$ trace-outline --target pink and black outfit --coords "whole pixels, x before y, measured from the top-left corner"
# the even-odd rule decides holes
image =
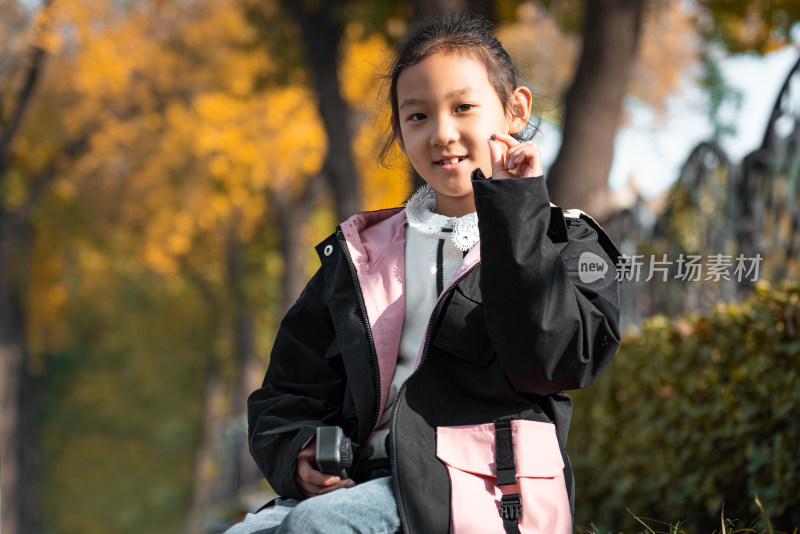
[[[570,533],[572,528],[572,474],[565,448],[572,403],[565,390],[585,387],[608,365],[620,344],[618,283],[614,274],[620,253],[600,227],[586,215],[568,213],[549,203],[545,182],[540,178],[489,180],[478,171],[472,176],[477,216],[436,225],[421,231],[416,216],[403,208],[363,213],[350,218],[316,248],[322,264],[280,326],[263,386],[248,400],[250,452],[275,491],[283,497],[304,498],[294,480],[297,455],[320,425],[338,425],[362,449],[354,467],[356,482],[390,471],[402,530],[415,533],[464,532]],[[604,276],[582,283],[578,267],[586,256],[608,263]],[[429,270],[430,254],[435,254],[435,269]],[[480,242],[469,226],[476,221]],[[417,234],[410,234],[409,217]],[[422,245],[426,233],[433,241]]]

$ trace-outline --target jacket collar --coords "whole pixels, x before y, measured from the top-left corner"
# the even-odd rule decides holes
[[[340,225],[348,247],[350,255],[357,272],[370,272],[378,266],[383,255],[392,248],[392,244],[399,240],[405,242],[404,229],[407,221],[404,207],[392,209],[360,213],[352,216]]]

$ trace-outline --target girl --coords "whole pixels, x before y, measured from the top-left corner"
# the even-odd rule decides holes
[[[251,532],[527,532],[567,534],[571,531],[572,475],[565,449],[572,402],[562,391],[585,386],[608,365],[618,346],[618,287],[614,270],[619,253],[604,232],[587,215],[567,213],[549,203],[537,146],[512,136],[530,130],[531,91],[517,86],[515,68],[486,23],[464,15],[456,15],[416,27],[399,51],[389,76],[392,136],[383,154],[395,141],[427,184],[401,208],[357,214],[316,247],[322,264],[280,326],[264,383],[248,400],[250,451],[279,498],[228,531],[232,534]],[[350,479],[319,472],[315,460],[315,431],[320,426],[339,426],[358,447]],[[607,264],[604,276],[583,281],[579,266],[585,256]]]

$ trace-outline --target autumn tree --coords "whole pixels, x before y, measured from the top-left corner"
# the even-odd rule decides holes
[[[27,370],[26,310],[30,309],[34,320],[27,332],[45,333],[47,319],[67,317],[81,295],[69,295],[62,286],[75,262],[70,259],[83,247],[42,247],[41,243],[84,242],[90,234],[109,245],[87,247],[85,258],[124,257],[142,272],[190,284],[207,297],[206,306],[223,314],[212,327],[223,336],[233,358],[210,370],[210,377],[223,377],[223,406],[239,405],[263,371],[255,346],[256,328],[251,290],[246,287],[254,268],[251,244],[272,230],[267,210],[271,197],[302,194],[308,179],[317,173],[325,147],[324,133],[317,123],[312,96],[303,86],[270,92],[253,90],[273,70],[264,51],[246,42],[252,35],[239,10],[226,5],[140,3],[135,6],[110,6],[102,2],[62,2],[54,5],[57,31],[44,35],[70,35],[43,80],[40,74],[42,45],[34,46],[27,78],[15,77],[21,88],[18,109],[30,106],[29,119],[22,128],[21,112],[12,113],[11,127],[3,130],[8,165],[3,168],[3,250],[8,252],[11,232],[15,248],[3,255],[4,275],[11,259],[16,278],[12,303],[3,307],[3,334],[13,338],[12,359],[4,342],[3,363],[16,366],[1,374],[11,384],[2,391],[17,398]],[[4,455],[3,480],[4,528],[10,532],[33,530],[14,522],[14,511],[41,509],[29,491],[10,490],[19,460]],[[54,218],[63,211],[46,212],[54,203],[83,205],[96,225],[74,229]],[[3,454],[18,449],[24,435],[6,424],[3,430]],[[71,510],[86,509],[103,501],[85,497],[80,488],[59,494],[76,496]],[[303,249],[303,224],[297,224],[285,240]],[[36,350],[58,350],[59,344],[79,341],[70,335],[46,345],[36,344]],[[48,312],[30,303],[51,301],[59,302]],[[48,486],[70,482],[66,474],[48,481]],[[209,359],[203,355],[195,364],[207,372]],[[31,98],[35,80],[42,80],[38,98]],[[52,451],[60,455],[82,453],[80,448]],[[21,403],[3,403],[3,409],[21,409]],[[9,275],[4,277],[3,304],[6,300]],[[30,271],[35,277],[31,285],[24,282]],[[117,270],[108,270],[106,276],[121,276]],[[76,514],[59,515],[61,522]],[[45,239],[62,233],[62,240]],[[227,471],[222,479],[237,478]],[[221,54],[220,41],[229,45]],[[55,510],[53,500],[44,509]]]
[[[691,12],[677,3],[657,1],[613,0],[583,3],[582,51],[574,79],[564,97],[564,129],[562,146],[548,178],[551,195],[556,203],[579,206],[605,221],[614,210],[606,185],[612,157],[614,134],[623,118],[621,100],[626,91],[633,91],[639,95],[655,95],[656,109],[682,74],[676,67],[703,59],[706,65],[706,81],[715,72],[705,44],[718,39],[733,52],[748,50],[763,53],[788,43],[790,25],[800,17],[800,9],[795,1],[763,3],[719,1],[713,0],[699,2]],[[642,84],[641,67],[653,69],[663,64],[668,66],[661,77],[650,76],[648,85]],[[575,15],[551,2],[546,3],[570,25],[575,24]],[[707,86],[713,91],[717,90],[712,80]],[[703,46],[693,45],[693,39]],[[683,33],[682,39],[675,29]]]
[[[341,221],[360,210],[362,204],[356,168],[351,148],[353,136],[348,105],[341,97],[338,70],[341,36],[343,32],[343,1],[311,2],[287,0],[281,4],[293,17],[300,29],[300,40],[307,52],[307,59],[318,98],[320,114],[328,134],[329,149],[326,159],[324,172],[334,196],[337,218]]]
[[[780,0],[768,2],[753,2],[742,0],[704,0],[699,3],[700,10],[697,15],[697,25],[706,43],[716,39],[721,41],[731,53],[754,52],[762,54],[775,50],[791,42],[790,28],[800,19],[800,4],[791,0]]]
[[[3,475],[0,490],[3,504],[0,529],[11,534],[28,531],[35,512],[23,504],[35,494],[32,467],[35,461],[35,447],[31,447],[35,435],[34,412],[31,408],[35,397],[29,373],[29,349],[26,338],[28,302],[27,295],[30,284],[32,220],[33,214],[41,198],[48,190],[61,168],[85,152],[92,126],[84,125],[78,128],[65,128],[57,138],[38,147],[37,158],[20,161],[18,148],[21,143],[31,106],[39,91],[47,56],[60,48],[61,42],[56,30],[51,2],[47,1],[37,8],[31,9],[16,2],[5,1],[0,4],[4,13],[1,31],[3,36],[3,59],[0,65],[0,200],[0,396],[0,471]]]
[[[608,205],[607,184],[613,153],[614,135],[619,125],[622,108],[622,98],[626,93],[639,42],[643,5],[640,0],[598,0],[585,2],[582,51],[574,79],[565,96],[563,138],[559,153],[549,173],[548,184],[552,200],[557,204],[578,206],[602,220],[608,217],[603,207]]]

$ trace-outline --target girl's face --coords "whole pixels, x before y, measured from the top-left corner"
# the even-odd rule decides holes
[[[488,144],[492,134],[520,131],[527,122],[530,112],[531,93],[525,87],[519,87],[514,92],[507,112],[490,81],[484,65],[466,55],[442,52],[434,54],[403,70],[397,79],[398,121],[397,141],[400,147],[409,158],[416,171],[437,193],[436,212],[448,216],[460,216],[475,210],[471,174],[478,167],[487,176],[493,175]]]

